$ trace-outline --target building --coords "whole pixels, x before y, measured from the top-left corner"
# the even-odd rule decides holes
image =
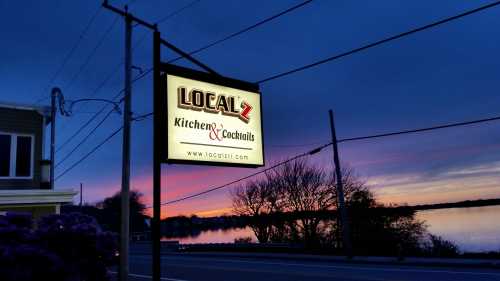
[[[35,219],[45,215],[59,213],[61,204],[72,202],[75,191],[69,190],[52,190],[48,182],[42,179],[42,165],[45,152],[46,128],[50,123],[50,107],[44,107],[4,103],[0,102],[0,215],[9,212],[30,212]]]

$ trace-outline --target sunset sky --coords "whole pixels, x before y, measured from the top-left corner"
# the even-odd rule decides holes
[[[491,117],[500,115],[500,28],[500,7],[495,7],[450,23],[313,68],[261,84],[266,165],[270,165],[330,141],[328,109],[334,109],[339,139]],[[124,21],[109,11],[101,9],[73,55],[51,85],[50,80],[102,2],[83,0],[14,1],[0,0],[0,32],[2,36],[0,58],[0,101],[31,104],[44,96],[43,104],[47,105],[51,87],[59,86],[67,99],[114,97],[123,87]],[[251,81],[259,80],[491,2],[458,0],[434,1],[339,1],[315,0],[301,8],[199,53],[196,57],[225,76]],[[353,168],[372,190],[383,203],[414,204],[457,201],[471,199],[500,197],[500,121],[423,133],[339,144],[342,163]],[[297,0],[267,1],[218,1],[200,0],[159,25],[163,37],[184,50],[191,51],[244,28],[301,2]],[[78,188],[80,181],[84,184],[85,202],[96,202],[119,191],[121,182],[121,133],[98,151],[56,182],[56,189]],[[163,202],[217,186],[254,172],[254,169],[177,165],[164,165],[163,170]],[[143,192],[146,205],[152,204],[152,120],[148,119],[132,125],[132,188]],[[228,188],[163,208],[163,215],[194,214],[208,216],[232,212]],[[189,4],[191,0],[132,0],[130,12],[153,23]],[[96,102],[76,107],[73,117],[57,117],[57,144],[62,144],[103,105]],[[122,116],[114,113],[96,133],[56,170],[56,176],[79,159],[121,125]],[[152,37],[150,31],[138,26],[133,31],[133,65],[149,70],[152,64]],[[148,76],[133,85],[133,110],[136,115],[152,112],[152,77]],[[332,150],[328,148],[310,157],[310,162],[330,171],[332,167]],[[103,118],[103,114],[55,156],[60,160]],[[86,65],[87,58],[110,27],[112,28]],[[177,56],[164,48],[161,55],[165,61]],[[97,93],[92,92],[111,74],[111,78]],[[112,5],[123,6],[126,1],[110,1]],[[194,67],[185,61],[178,61],[181,66]]]

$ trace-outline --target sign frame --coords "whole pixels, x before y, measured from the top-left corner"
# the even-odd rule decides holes
[[[262,102],[262,96],[259,85],[257,84],[200,71],[171,64],[161,62],[159,66],[160,74],[159,90],[155,92],[155,101],[160,101],[161,105],[161,112],[157,112],[160,116],[161,120],[160,124],[154,124],[155,136],[160,137],[161,151],[154,151],[161,155],[161,163],[172,164],[203,165],[228,167],[256,168],[265,166],[263,115]],[[236,163],[212,161],[194,160],[168,159],[168,108],[167,99],[167,75],[172,75],[180,77],[232,88],[255,93],[259,95],[260,111],[261,145],[262,143],[262,164],[252,164]]]

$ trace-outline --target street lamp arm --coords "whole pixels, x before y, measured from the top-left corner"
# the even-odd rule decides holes
[[[94,101],[99,102],[103,102],[111,104],[114,106],[114,110],[118,113],[121,114],[120,104],[122,100],[118,101],[118,102],[110,100],[105,99],[93,98],[83,98],[85,99],[81,99],[70,101],[68,101],[69,105],[67,111],[67,113],[71,115],[72,113],[73,108],[77,103]]]

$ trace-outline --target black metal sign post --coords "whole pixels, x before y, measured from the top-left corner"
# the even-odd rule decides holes
[[[168,117],[167,76],[172,75],[213,84],[226,87],[234,88],[255,93],[259,93],[259,102],[261,105],[261,98],[258,85],[256,84],[221,76],[217,72],[161,38],[159,31],[154,32],[153,53],[153,83],[154,93],[153,106],[154,110],[153,161],[153,210],[152,233],[152,260],[153,280],[160,280],[161,268],[160,244],[161,232],[161,222],[160,218],[161,212],[161,168],[163,163],[170,164],[188,164],[255,168],[263,165],[244,164],[203,161],[177,160],[169,159],[168,152],[167,138],[168,134],[167,115]],[[162,44],[175,52],[179,54],[205,71],[200,71],[161,62],[161,48]],[[262,127],[262,109],[260,112],[261,129]]]
[[[184,72],[195,73],[207,81],[213,82],[217,84],[247,88],[258,92],[258,85],[233,79],[223,77],[206,65],[162,38],[156,24],[151,24],[113,6],[109,5],[107,0],[104,1],[102,6],[124,17],[127,17],[130,22],[135,22],[154,31],[153,40],[153,111],[154,118],[153,147],[153,213],[151,230],[152,250],[152,279],[155,281],[161,281],[161,175],[162,163],[166,163],[167,155],[166,151],[167,129],[167,110],[166,81],[163,81],[162,71],[167,71],[166,64],[162,64],[161,59],[161,45],[165,46],[206,71],[206,73],[179,67]],[[177,68],[174,66],[168,67],[168,69]]]
[[[154,92],[153,105],[154,113],[153,117],[154,122],[153,143],[153,207],[152,230],[152,279],[159,281],[161,277],[161,191],[161,160],[164,155],[163,151],[164,141],[164,134],[161,129],[164,126],[161,124],[164,119],[163,112],[165,98],[160,91],[161,76],[160,67],[159,68],[161,57],[161,38],[160,33],[156,30],[153,37],[153,86]]]

